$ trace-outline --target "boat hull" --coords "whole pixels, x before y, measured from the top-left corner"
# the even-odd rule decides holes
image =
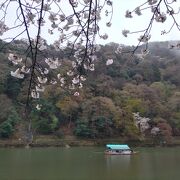
[[[137,154],[137,152],[132,151],[134,152],[111,152],[105,151],[105,155],[130,155]]]

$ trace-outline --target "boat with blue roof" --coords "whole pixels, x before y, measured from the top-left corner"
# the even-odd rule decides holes
[[[105,154],[108,155],[130,155],[138,153],[134,151],[126,144],[107,144],[106,147]]]

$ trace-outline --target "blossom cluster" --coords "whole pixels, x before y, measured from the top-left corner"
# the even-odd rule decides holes
[[[8,26],[2,21],[0,21],[0,36],[2,36],[5,32],[9,30]]]
[[[154,22],[161,23],[165,23],[169,18],[169,22],[171,19],[172,24],[169,29],[170,30],[164,30],[159,34],[163,35],[171,32],[172,28],[176,27],[176,28],[180,30],[180,26],[178,21],[177,14],[178,16],[180,12],[179,9],[179,5],[176,0],[169,1],[155,0],[149,0],[138,6],[133,10],[132,11],[128,10],[125,13],[125,17],[131,19],[133,19],[133,16],[137,15],[138,16],[142,16],[144,11],[149,10],[152,15],[150,19],[149,18],[149,23],[147,27],[147,28],[140,30],[135,31],[131,31],[127,29],[122,30],[122,34],[124,37],[128,37],[128,35],[133,34],[137,34],[142,33],[138,38],[138,44],[135,50],[139,47],[140,43],[144,43],[146,48],[148,47],[148,43],[151,38],[151,31],[153,27]],[[145,48],[142,52],[142,56],[143,58],[147,51],[148,52]]]
[[[40,98],[40,93],[44,92],[46,85],[50,84],[54,85],[58,84],[69,91],[71,91],[74,96],[80,96],[80,90],[83,86],[83,82],[87,80],[86,73],[88,71],[95,71],[95,64],[98,60],[96,53],[101,47],[95,43],[96,36],[98,36],[104,40],[108,39],[108,34],[101,32],[101,28],[98,25],[102,15],[105,11],[107,21],[105,22],[107,27],[111,27],[112,23],[111,22],[113,10],[113,0],[107,0],[98,1],[94,0],[80,0],[82,1],[74,0],[65,1],[59,0],[32,0],[28,1],[24,0],[14,1],[4,1],[1,5],[0,16],[2,15],[0,23],[0,36],[4,35],[8,31],[22,28],[22,32],[15,37],[20,37],[22,33],[26,32],[27,36],[26,42],[28,46],[26,52],[27,57],[10,52],[8,58],[12,65],[17,67],[15,71],[11,71],[11,76],[21,79],[28,77],[30,77],[31,81],[30,88],[28,94],[30,94],[32,98],[36,99]],[[62,65],[62,58],[61,60],[57,57],[46,55],[44,59],[39,60],[39,54],[45,54],[48,48],[46,39],[56,36],[56,38],[58,33],[58,38],[51,44],[56,51],[62,50],[67,47],[71,49],[71,55],[73,59],[71,67],[68,67],[67,72],[62,74],[59,71]],[[13,5],[16,12],[16,16],[12,18],[13,25],[6,25],[6,17],[10,3]],[[113,63],[113,59],[107,59],[106,65],[108,66]],[[44,32],[48,33],[50,37],[44,37]],[[27,63],[27,58],[31,62]],[[40,110],[40,105],[36,108]]]

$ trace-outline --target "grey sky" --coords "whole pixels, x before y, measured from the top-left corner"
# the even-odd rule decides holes
[[[141,16],[134,15],[133,18],[129,19],[130,18],[125,18],[125,14],[126,10],[130,10],[130,11],[134,9],[139,5],[143,4],[146,0],[113,0],[113,4],[114,11],[111,28],[107,28],[103,26],[104,31],[108,33],[109,37],[108,41],[110,42],[114,42],[131,45],[136,45],[138,42],[138,37],[143,33],[129,35],[128,38],[124,37],[121,32],[123,29],[127,29],[131,31],[131,32],[146,29],[150,21],[152,14],[151,12],[150,14],[150,9],[143,11],[143,15]],[[171,27],[172,23],[171,19],[169,16],[166,23],[159,23],[155,22],[153,26],[151,34],[152,36],[150,40],[151,41],[157,41],[176,40],[180,40],[180,32],[177,30],[176,26],[169,34],[165,35],[161,35],[161,31],[163,30],[167,30]],[[176,2],[178,3],[175,3],[175,9],[179,10],[178,9],[180,5],[180,2]],[[164,7],[161,9],[165,11],[163,12],[166,12]],[[104,43],[101,39],[99,43]],[[179,23],[180,25],[180,20]]]
[[[152,15],[152,13],[150,13],[150,9],[143,11],[143,15],[141,16],[134,15],[132,19],[125,18],[125,14],[126,10],[132,10],[146,1],[144,0],[113,0],[113,5],[114,11],[112,21],[112,26],[108,28],[105,24],[106,24],[107,20],[105,16],[102,15],[102,19],[100,23],[101,33],[102,34],[107,33],[109,37],[108,40],[102,40],[98,38],[97,39],[97,43],[103,44],[111,42],[114,42],[122,44],[133,45],[137,45],[138,41],[138,37],[143,34],[142,33],[136,34],[131,34],[127,37],[129,38],[124,37],[121,33],[123,29],[127,29],[131,32],[145,29],[148,25]],[[164,23],[154,23],[151,34],[151,41],[157,41],[176,40],[180,40],[180,32],[175,27],[172,31],[172,32],[166,35],[161,35],[161,31],[164,30],[168,30],[171,25],[172,25],[172,21],[169,21],[170,17],[169,17],[167,21]],[[12,4],[9,9],[10,9],[7,16],[7,20],[11,23],[12,17],[16,15],[14,11],[15,7],[13,3]],[[57,37],[56,35],[52,36],[51,36],[47,33],[47,29],[46,31],[42,30],[43,34],[47,38],[48,42],[52,43]],[[14,34],[18,32],[17,30],[14,32],[6,33],[6,37],[10,37],[14,36]],[[178,1],[175,6],[180,5]],[[35,28],[32,32],[33,35],[35,30]],[[22,29],[19,29],[19,33],[20,31]],[[63,5],[66,6],[66,3]],[[162,9],[163,11],[163,6]]]

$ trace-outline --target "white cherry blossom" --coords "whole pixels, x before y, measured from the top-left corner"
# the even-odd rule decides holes
[[[105,40],[108,39],[108,34],[103,34],[105,35],[102,35],[99,37]]]
[[[107,67],[108,66],[112,64],[113,64],[113,59],[108,59],[106,62]]]
[[[128,30],[123,30],[122,32],[123,36],[127,37],[127,35],[131,32]]]
[[[11,72],[11,76],[15,77],[19,79],[23,79],[24,78],[24,74],[22,74],[20,68],[17,69],[17,70],[13,72],[12,70]]]
[[[157,0],[148,0],[148,4],[151,5],[153,5],[157,3]]]
[[[69,85],[69,89],[72,90],[76,89],[75,88],[75,85],[73,83]]]
[[[89,67],[89,68],[90,71],[94,71],[95,69],[95,65],[94,64],[90,64]]]
[[[60,78],[61,85],[62,84],[66,83],[65,82],[65,78],[64,77]]]
[[[9,30],[8,26],[2,21],[0,21],[0,36],[2,36],[5,32]]]
[[[80,95],[79,92],[75,92],[74,95],[75,96],[79,96]]]
[[[73,85],[74,84],[78,84],[79,82],[79,77],[74,77],[72,80]]]
[[[44,86],[41,86],[41,84],[38,84],[36,87],[36,91],[40,92],[44,92],[45,88]]]
[[[48,79],[46,78],[48,77],[44,77],[41,76],[37,77],[39,82],[39,83],[44,84],[46,83]]]
[[[39,98],[39,94],[34,88],[31,92],[31,97],[35,99],[38,99]]]
[[[61,78],[61,74],[59,72],[57,75],[58,80],[59,79]]]
[[[21,72],[26,74],[30,73],[30,68],[27,68],[25,65],[21,67]]]
[[[39,104],[37,104],[36,107],[37,110],[41,110],[41,105]]]
[[[132,18],[133,16],[132,17],[132,12],[131,12],[128,10],[127,9],[125,16],[127,18]]]
[[[80,77],[81,82],[82,81],[86,81],[86,79],[82,74]]]
[[[54,84],[53,85],[57,84],[57,81],[53,79],[50,81],[50,84]]]
[[[140,9],[140,7],[137,7],[135,10],[135,14],[139,15],[138,16],[142,15],[142,13]]]
[[[81,84],[80,82],[78,87],[80,90],[83,86],[82,82]]]
[[[68,76],[73,76],[74,74],[75,73],[71,70],[70,69],[67,73]]]
[[[137,39],[141,42],[148,42],[151,37],[151,35],[147,34],[149,35],[142,35]]]
[[[16,55],[12,53],[9,53],[8,59],[15,65],[16,65],[22,62],[22,58],[20,58]]]

